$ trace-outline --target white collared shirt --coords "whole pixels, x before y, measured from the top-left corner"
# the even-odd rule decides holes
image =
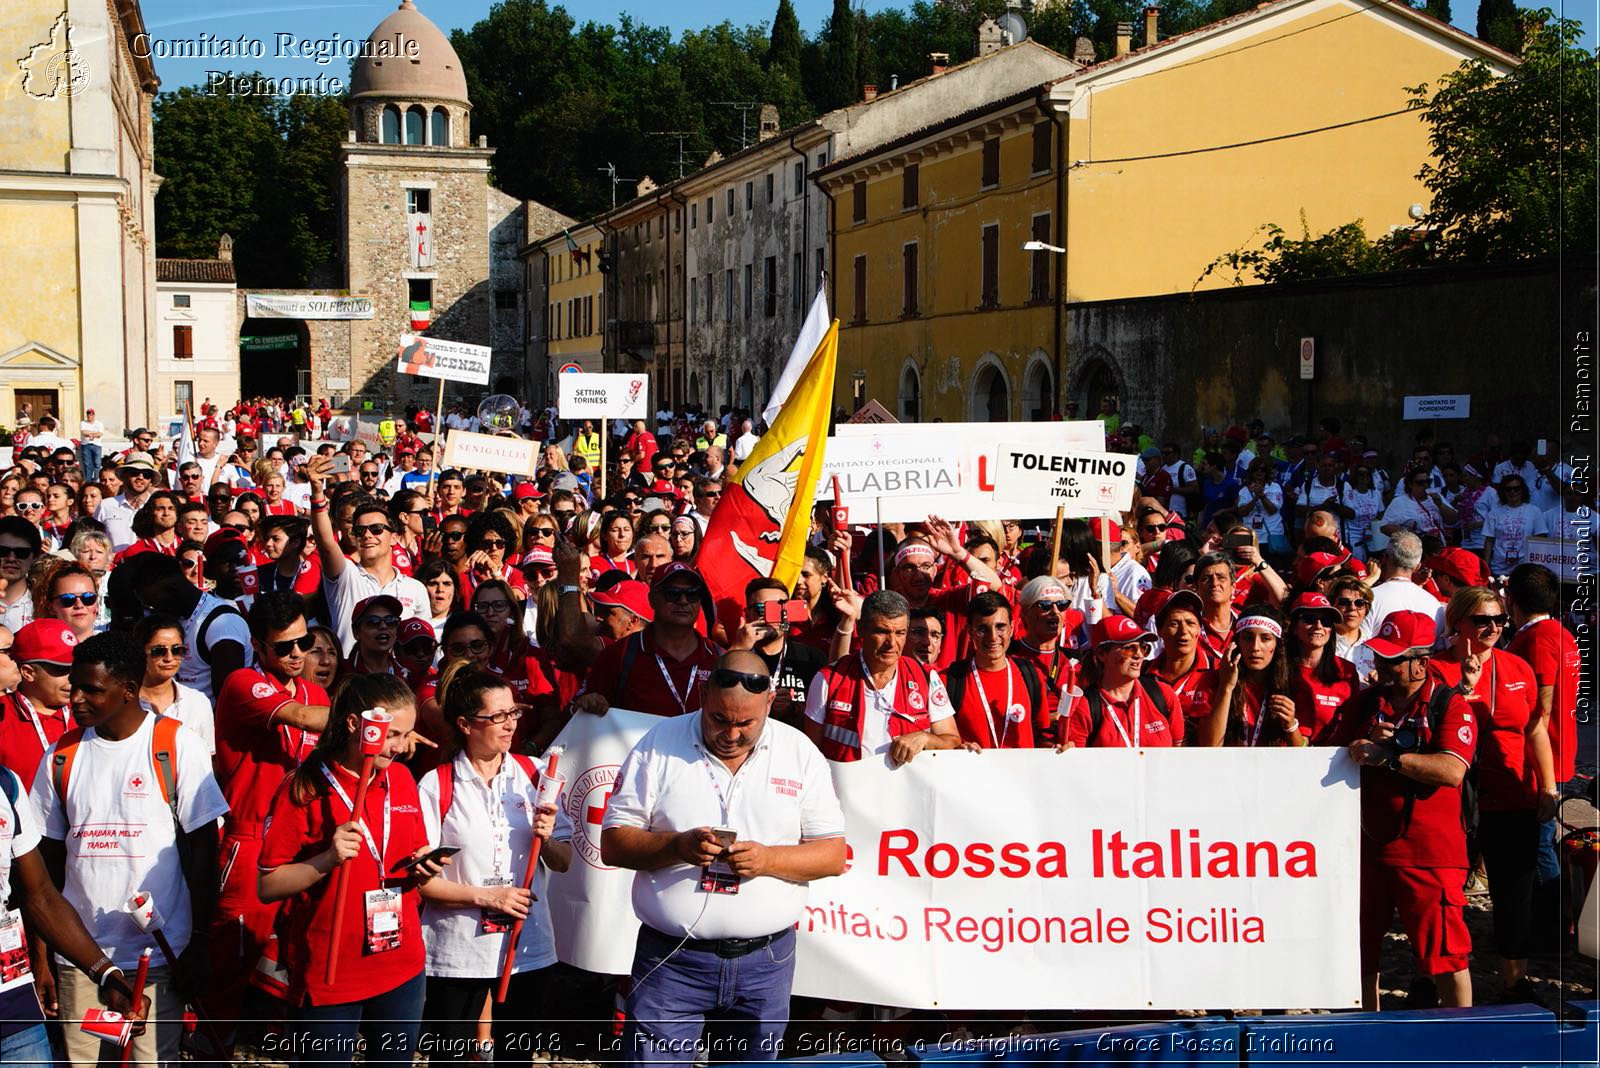
[[[356,605],[368,598],[384,593],[396,597],[402,605],[402,620],[416,617],[431,618],[431,611],[426,589],[421,583],[397,570],[389,583],[380,584],[376,577],[353,560],[347,560],[337,578],[324,569],[323,587],[334,626],[341,639],[343,655],[349,655],[355,643],[351,616]]]
[[[623,761],[605,812],[603,828],[634,827],[657,832],[689,830],[701,826],[733,827],[740,839],[778,846],[844,835],[844,820],[826,760],[798,730],[768,718],[757,746],[734,773],[703,744],[701,713],[666,718],[642,738]],[[743,879],[737,894],[709,893],[700,890],[701,867],[676,862],[653,871],[635,872],[632,892],[633,908],[641,922],[667,935],[710,939],[763,937],[791,926],[801,917],[808,886],[768,876]]]
[[[438,769],[427,772],[417,786],[430,845],[461,847],[440,877],[463,885],[486,886],[495,878],[506,878],[520,885],[525,873],[533,835],[536,787],[517,760],[507,755],[491,782],[485,783],[462,751],[453,758],[452,802],[441,823]],[[499,975],[509,932],[481,933],[483,913],[480,908],[425,901],[422,916],[428,976],[484,980]],[[535,876],[534,899],[520,936],[514,972],[532,971],[554,964],[556,957],[546,892],[548,873],[541,864]],[[563,841],[572,838],[571,821],[558,807],[554,840]]]
[[[215,755],[214,711],[211,701],[200,691],[173,679],[177,699],[166,708],[156,708],[148,701],[141,697],[141,705],[148,711],[176,719],[187,729],[191,730],[202,739],[209,754]]]

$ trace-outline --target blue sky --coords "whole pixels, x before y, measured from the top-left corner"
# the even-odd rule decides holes
[[[165,88],[202,83],[207,69],[260,70],[271,76],[315,76],[319,73],[342,77],[348,66],[342,59],[322,67],[306,59],[273,58],[273,34],[286,33],[315,38],[340,36],[362,39],[399,1],[370,3],[264,3],[236,0],[143,0],[142,8],[153,39],[192,39],[204,32],[217,37],[245,36],[265,43],[266,57],[259,60],[156,59],[156,68]],[[576,0],[563,6],[579,21],[613,22],[626,11],[640,21],[681,31],[729,20],[738,24],[769,21],[777,0],[693,0],[656,0],[650,3],[618,0]],[[486,14],[493,0],[415,0],[423,12],[448,33],[453,28],[467,28]],[[1584,21],[1586,46],[1595,47],[1595,0],[1547,0],[1556,11]],[[815,34],[832,9],[832,0],[793,0],[803,31]],[[1477,5],[1471,0],[1454,0],[1455,23],[1472,33]],[[910,4],[868,0],[868,9]]]

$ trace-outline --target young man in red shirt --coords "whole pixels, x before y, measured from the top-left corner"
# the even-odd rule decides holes
[[[1011,605],[1000,593],[987,592],[974,597],[967,609],[967,630],[972,646],[972,658],[956,662],[945,675],[945,682],[962,740],[979,748],[1016,749],[1043,747],[1050,744],[1051,718],[1043,672],[1031,661],[1007,656],[1013,634]]]
[[[1464,916],[1468,855],[1461,808],[1461,785],[1475,754],[1478,727],[1462,697],[1429,672],[1429,659],[1435,635],[1434,620],[1421,612],[1391,611],[1377,634],[1365,642],[1374,652],[1378,684],[1342,705],[1330,730],[1329,744],[1345,746],[1361,769],[1361,947],[1364,1010],[1378,1011],[1380,947],[1396,910],[1417,958],[1420,973],[1432,979],[1440,1006],[1471,1006],[1470,939]],[[1470,693],[1477,683],[1478,665],[1463,671],[1462,689]]]
[[[329,696],[321,687],[302,678],[307,663],[305,654],[315,644],[307,629],[303,598],[290,590],[260,595],[250,609],[249,624],[258,667],[234,671],[217,696],[215,707],[216,752],[213,765],[230,809],[224,820],[221,856],[221,888],[211,939],[212,981],[206,1007],[213,1020],[230,1021],[240,1018],[248,985],[282,998],[288,991],[277,975],[274,929],[280,909],[278,903],[263,904],[256,893],[257,862],[273,798],[285,778],[307,757],[328,720]]]
[[[49,746],[55,743],[71,726],[68,708],[70,685],[68,676],[78,638],[69,625],[58,619],[38,619],[18,629],[9,652],[22,677],[15,692],[0,697],[0,764],[12,770],[24,784],[32,784],[39,762]]]
[[[701,574],[680,562],[656,569],[648,599],[653,618],[643,629],[605,648],[590,667],[582,692],[572,702],[579,711],[602,715],[612,706],[663,716],[686,714],[700,710],[705,684],[721,650],[695,630],[702,611],[708,621],[714,616],[710,595]]]

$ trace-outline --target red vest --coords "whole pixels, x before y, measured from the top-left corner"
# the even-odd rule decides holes
[[[820,750],[827,759],[839,763],[860,760],[863,717],[867,714],[863,662],[859,655],[849,655],[822,669],[817,682],[827,690]],[[901,656],[897,666],[897,680],[892,714],[888,717],[888,734],[893,738],[931,729],[928,711],[929,683],[927,668],[908,656]]]

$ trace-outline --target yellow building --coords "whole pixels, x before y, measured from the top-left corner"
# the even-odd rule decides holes
[[[1504,74],[1517,60],[1450,26],[1389,0],[1275,0],[1229,19],[1134,50],[1126,27],[1116,56],[1059,80],[999,100],[977,101],[962,115],[836,162],[816,177],[832,204],[834,306],[842,324],[837,396],[841,408],[871,396],[906,418],[961,420],[1048,418],[1063,396],[1084,396],[1079,356],[1064,349],[1065,321],[1074,303],[1188,291],[1217,256],[1256,241],[1263,222],[1297,230],[1302,213],[1314,234],[1360,218],[1374,237],[1412,222],[1411,209],[1428,201],[1416,175],[1428,155],[1426,128],[1408,106],[1406,87],[1431,82],[1474,57]],[[1147,41],[1156,37],[1153,16],[1144,28]]]
[[[75,433],[85,407],[94,407],[111,434],[147,423],[153,413],[150,376],[155,288],[153,200],[159,180],[153,173],[151,107],[158,82],[149,58],[140,59],[131,44],[145,31],[138,0],[94,4],[70,0],[8,0],[0,6],[0,250],[0,422],[10,427],[25,404],[35,420],[47,411],[61,415],[63,434]]]
[[[528,375],[533,382],[543,384],[539,394],[553,402],[557,394],[553,376],[566,364],[577,364],[585,372],[604,372],[603,347],[605,328],[604,274],[599,265],[604,236],[594,223],[579,224],[561,216],[561,228],[529,243],[520,253],[525,262],[527,304],[533,321],[528,332]]]

